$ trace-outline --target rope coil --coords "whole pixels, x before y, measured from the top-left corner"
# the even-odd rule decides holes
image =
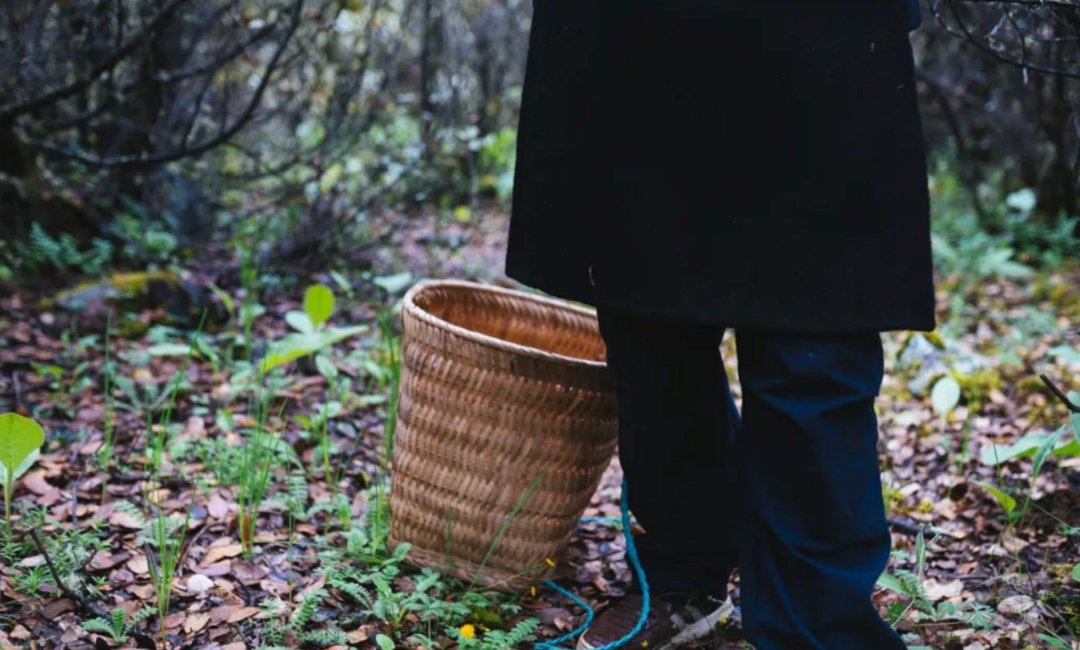
[[[644,570],[639,559],[631,528],[627,483],[625,478],[622,485],[621,508],[621,521],[626,542],[627,555],[638,579],[643,598],[641,615],[636,626],[621,639],[593,650],[616,650],[621,648],[642,631],[647,623],[651,605],[649,589]],[[593,609],[580,598],[552,582],[548,581],[543,584],[564,596],[586,611],[586,619],[583,624],[571,632],[553,640],[536,644],[537,650],[575,650],[558,645],[578,637],[592,625],[595,615]],[[581,521],[608,521],[608,518],[590,517]]]

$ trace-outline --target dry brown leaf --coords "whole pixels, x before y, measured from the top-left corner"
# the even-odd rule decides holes
[[[239,643],[234,643],[221,646],[220,650],[246,650],[246,645],[241,642],[237,642]]]
[[[189,634],[193,634],[199,632],[206,627],[210,619],[209,613],[199,613],[197,614],[189,615],[184,622],[183,627],[184,631]]]
[[[127,552],[122,552],[114,554],[110,554],[105,552],[98,552],[94,557],[89,566],[90,570],[108,570],[131,558],[131,554]]]
[[[927,580],[923,584],[927,599],[931,602],[935,602],[957,597],[963,592],[963,581],[957,580],[942,584],[932,578]]]
[[[21,625],[17,624],[8,635],[9,638],[22,641],[31,639],[31,634],[27,629]]]
[[[246,562],[237,561],[232,563],[233,574],[241,583],[247,586],[258,583],[270,573],[266,568]]]
[[[73,601],[66,599],[61,599],[48,603],[41,611],[41,615],[48,620],[53,620],[63,614],[69,612],[73,611],[77,608],[77,604]]]
[[[179,628],[186,619],[187,618],[187,614],[183,612],[177,612],[166,617],[165,624],[166,629],[170,629]]]
[[[230,560],[223,560],[223,561],[205,566],[196,567],[194,571],[199,574],[210,577],[218,577],[230,574],[232,570],[232,566]]]
[[[228,545],[212,547],[208,550],[200,565],[205,567],[213,564],[223,559],[237,557],[243,552],[243,548],[241,544],[228,544]]]
[[[108,516],[108,521],[111,525],[131,530],[141,530],[144,526],[132,516],[122,511],[115,511]]]
[[[223,519],[229,514],[229,503],[227,502],[218,495],[214,495],[207,505],[207,509],[211,517],[218,519]]]
[[[134,555],[125,565],[134,575],[141,575],[149,573],[149,566],[147,557],[144,555]]]
[[[227,623],[237,623],[252,617],[260,613],[262,610],[256,607],[240,607],[238,610],[233,612],[228,619]]]
[[[155,590],[152,584],[146,583],[148,584],[136,584],[128,585],[125,590],[143,600],[149,600],[155,596]]]

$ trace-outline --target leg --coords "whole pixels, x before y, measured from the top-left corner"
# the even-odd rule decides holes
[[[653,595],[674,597],[679,594],[725,597],[728,577],[737,560],[737,545],[730,510],[734,508],[731,470],[734,458],[731,449],[739,420],[718,348],[724,329],[652,321],[601,311],[600,326],[608,348],[608,363],[616,379],[620,423],[619,454],[631,491],[630,508],[647,533],[638,540],[639,552]]]
[[[883,355],[878,332],[837,335],[801,335],[739,330],[737,340],[744,419],[739,462],[745,512],[741,522],[741,582],[746,638],[760,650],[904,650],[905,644],[879,616],[870,601],[874,585],[886,565],[892,545],[883,505],[877,450],[878,432],[874,404],[883,377]]]

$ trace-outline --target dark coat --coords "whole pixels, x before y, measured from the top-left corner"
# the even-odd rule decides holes
[[[931,329],[935,326],[926,161],[917,105],[907,0],[536,0],[520,123],[507,275],[558,297],[642,315],[723,325],[815,331]]]

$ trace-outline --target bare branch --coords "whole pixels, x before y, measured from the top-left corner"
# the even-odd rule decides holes
[[[103,75],[112,70],[131,54],[144,45],[149,36],[165,25],[171,18],[175,10],[191,0],[171,0],[167,6],[151,19],[141,31],[91,70],[87,75],[66,86],[25,102],[0,109],[0,123],[11,120],[21,115],[32,112],[56,102],[84,91],[94,83]]]

